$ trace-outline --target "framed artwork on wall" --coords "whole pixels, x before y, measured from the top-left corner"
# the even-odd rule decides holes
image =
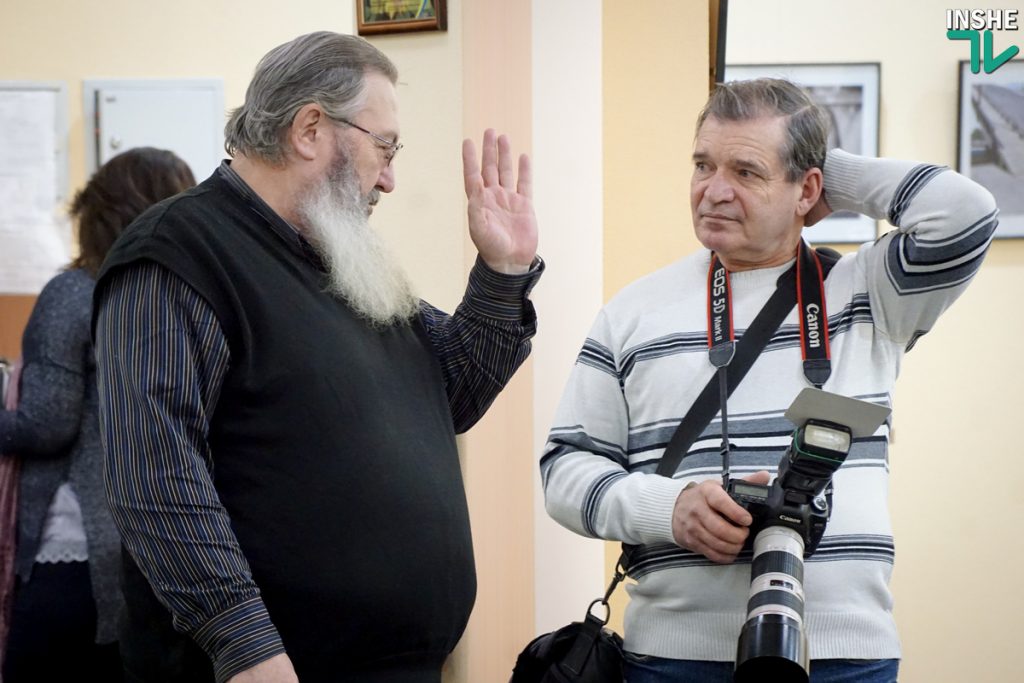
[[[1000,210],[999,224],[993,238],[1024,237],[1024,132],[1024,60],[1008,61],[991,73],[972,74],[969,61],[963,60],[959,64],[958,170],[988,189],[993,195]]]
[[[785,78],[803,87],[814,101],[825,108],[832,120],[832,131],[828,144],[829,148],[839,147],[850,153],[872,157],[878,155],[879,131],[880,63],[852,63],[848,64],[730,64],[725,67],[724,80],[731,81],[765,77]],[[823,221],[807,229],[806,238],[813,243],[862,243],[874,240],[877,235],[876,220],[851,212],[835,212]]]
[[[445,31],[447,27],[447,16],[445,0],[356,0],[358,35],[372,35],[416,31]]]

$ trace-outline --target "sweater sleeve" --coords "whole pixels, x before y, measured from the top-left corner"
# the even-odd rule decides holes
[[[89,338],[89,315],[91,308],[92,280],[82,272],[68,271],[52,279],[40,293],[23,335],[23,362],[18,409],[12,411],[0,410],[0,452],[12,453],[31,458],[54,458],[66,455],[78,436],[84,403],[86,378],[92,367],[91,357],[92,347]]]
[[[635,544],[672,543],[672,510],[685,481],[641,472],[628,472],[629,410],[620,383],[620,358],[612,339],[607,313],[601,311],[573,367],[541,460],[542,485],[548,514],[563,526],[581,535]]]
[[[896,228],[873,243],[862,247],[857,256],[859,265],[864,268],[875,326],[890,339],[909,348],[963,292],[980,267],[997,225],[997,209],[990,193],[975,182],[945,167],[888,159],[870,159],[835,150],[828,154],[825,166],[825,188],[827,200],[833,210],[851,210],[876,219],[885,219]]]
[[[96,327],[101,427],[105,445],[108,500],[125,545],[161,602],[170,610],[176,628],[190,635],[211,656],[218,682],[284,651],[213,483],[212,458],[207,441],[209,417],[214,412],[229,361],[227,342],[209,304],[181,280],[157,264],[148,263],[121,270],[101,293]]]

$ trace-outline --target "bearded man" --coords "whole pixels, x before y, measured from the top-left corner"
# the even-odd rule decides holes
[[[536,319],[527,295],[541,274],[528,159],[520,156],[516,185],[509,140],[486,131],[480,164],[468,139],[463,147],[470,234],[480,253],[462,303],[451,317],[417,299],[406,277],[367,221],[380,195],[395,189],[393,158],[400,148],[393,63],[360,37],[321,32],[302,36],[271,51],[260,61],[243,103],[226,124],[226,149],[233,156],[199,187],[160,204],[140,218],[114,247],[98,279],[95,323],[109,499],[126,548],[125,589],[129,609],[121,642],[126,677],[132,681],[341,681],[438,682],[442,665],[464,630],[476,594],[469,522],[454,438],[478,420],[529,352]]]

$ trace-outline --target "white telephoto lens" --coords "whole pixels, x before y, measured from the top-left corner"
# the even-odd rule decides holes
[[[780,614],[802,623],[804,600],[802,559],[804,543],[800,533],[786,527],[774,526],[763,529],[755,538],[751,580],[748,601],[748,620],[763,614]]]
[[[770,551],[783,551],[802,558],[804,549],[803,537],[796,531],[787,527],[779,526],[772,526],[764,529],[755,537],[754,546],[754,557]]]

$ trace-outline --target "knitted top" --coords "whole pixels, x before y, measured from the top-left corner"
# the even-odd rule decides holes
[[[17,572],[23,581],[29,580],[58,489],[64,493],[56,501],[66,503],[59,509],[74,512],[73,500],[77,499],[88,548],[91,581],[98,614],[97,643],[116,641],[117,622],[123,601],[118,585],[120,541],[104,495],[102,448],[99,434],[94,354],[90,336],[90,317],[94,280],[83,270],[68,270],[51,279],[40,294],[24,332],[20,399],[17,411],[0,411],[0,452],[18,454],[22,459],[19,484]],[[82,548],[68,546],[65,559],[82,559]],[[72,527],[64,527],[65,539],[75,535]]]
[[[643,545],[633,559],[631,597],[625,620],[625,645],[629,651],[668,658],[731,661],[745,616],[750,580],[749,551],[731,565],[720,565],[674,544],[671,521],[674,504],[686,483],[721,477],[721,426],[717,417],[693,445],[672,479],[654,474],[658,461],[679,422],[712,376],[707,347],[707,276],[711,252],[702,250],[627,286],[602,309],[578,358],[559,408],[541,464],[547,510],[558,522],[582,535]],[[833,370],[824,390],[889,405],[902,355],[936,320],[976,274],[996,225],[996,209],[988,191],[948,169],[893,160],[863,159],[834,149],[825,164],[825,184],[830,207],[887,219],[898,229],[840,259],[825,282]],[[889,586],[894,554],[888,507],[888,424],[871,437],[856,439],[844,464],[834,475],[834,511],[821,544],[804,568],[805,612],[812,658],[894,658],[900,655]],[[802,370],[797,312],[794,308],[728,401],[733,476],[742,477],[764,468],[774,474],[794,428],[782,414],[807,383]],[[789,264],[731,274],[733,318],[738,339],[766,301]]]

